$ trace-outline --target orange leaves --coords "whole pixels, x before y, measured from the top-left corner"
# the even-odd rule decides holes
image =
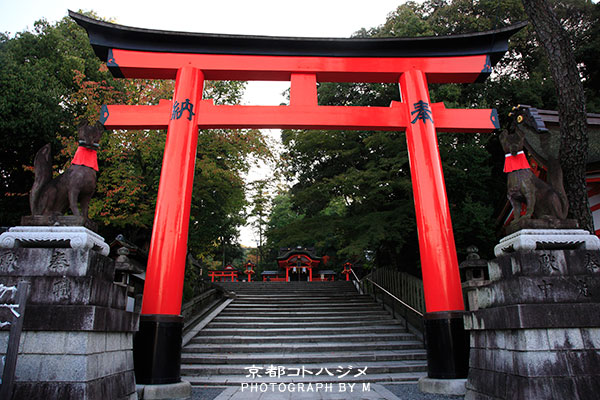
[[[111,104],[117,102],[122,99],[123,93],[108,84],[106,80],[96,81],[89,80],[84,73],[78,70],[73,70],[73,81],[77,89],[70,97],[70,102],[78,108],[83,110],[81,114],[77,116],[77,120],[86,120],[91,124],[98,121],[102,104]],[[100,68],[101,73],[105,69],[107,70],[105,66]]]

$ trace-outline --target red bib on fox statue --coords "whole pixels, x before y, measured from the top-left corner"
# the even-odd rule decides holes
[[[518,151],[517,155],[507,154],[505,156],[504,172],[507,173],[522,169],[530,169],[530,165],[523,151]]]
[[[72,165],[81,165],[89,167],[95,170],[95,171],[99,171],[98,167],[97,154],[96,150],[94,150],[84,147],[79,146],[77,150],[72,161]]]

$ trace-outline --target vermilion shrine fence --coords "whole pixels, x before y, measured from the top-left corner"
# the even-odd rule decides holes
[[[432,327],[430,334],[448,336],[446,325],[454,327],[461,318],[450,312],[464,310],[456,252],[435,129],[447,132],[491,132],[499,127],[495,110],[446,109],[442,103],[430,104],[429,83],[471,83],[484,80],[507,49],[509,37],[525,25],[521,24],[484,33],[429,38],[339,39],[280,38],[182,33],[131,28],[98,21],[70,11],[70,16],[86,29],[95,52],[107,65],[114,76],[125,78],[176,79],[173,101],[162,101],[156,106],[107,105],[103,107],[101,121],[107,129],[168,129],[144,292],[138,345],[154,348],[177,329],[177,318],[180,314],[194,168],[198,130],[214,128],[273,128],[406,131],[416,212],[426,305],[429,320],[446,320],[440,327]],[[267,106],[215,105],[212,101],[201,99],[204,80],[258,80],[291,82],[289,106]],[[352,107],[318,106],[317,82],[374,82],[399,84],[402,102],[394,102],[388,107]],[[144,372],[135,371],[139,383],[171,383],[179,380],[178,354],[154,356]],[[448,378],[464,372],[432,372],[431,364],[444,355],[429,343],[430,377]],[[168,366],[158,365],[157,357]]]

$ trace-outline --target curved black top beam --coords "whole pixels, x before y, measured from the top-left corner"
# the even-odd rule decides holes
[[[486,32],[434,37],[398,38],[327,38],[281,37],[178,32],[137,28],[99,21],[69,10],[69,16],[87,31],[91,43],[97,56],[105,62],[108,57],[108,49],[120,49],[157,52],[168,52],[210,54],[339,57],[438,57],[476,55],[484,54],[489,55],[493,66],[504,54],[508,48],[508,38],[526,26],[528,22],[522,22],[506,27]]]

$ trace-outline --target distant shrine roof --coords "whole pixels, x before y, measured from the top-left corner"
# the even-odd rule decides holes
[[[154,52],[166,52],[208,54],[285,56],[342,57],[445,57],[479,55],[488,55],[492,66],[508,51],[508,38],[528,24],[523,22],[489,31],[445,36],[400,38],[329,38],[281,37],[181,32],[136,28],[100,21],[69,10],[69,16],[87,31],[91,43],[95,52],[100,59],[107,61],[109,49],[118,49]]]
[[[279,255],[276,259],[279,261],[284,261],[291,257],[291,256],[300,254],[308,256],[312,260],[320,260],[322,259],[314,254],[314,248],[310,248],[298,246],[294,248],[291,247],[287,248],[280,248]]]

